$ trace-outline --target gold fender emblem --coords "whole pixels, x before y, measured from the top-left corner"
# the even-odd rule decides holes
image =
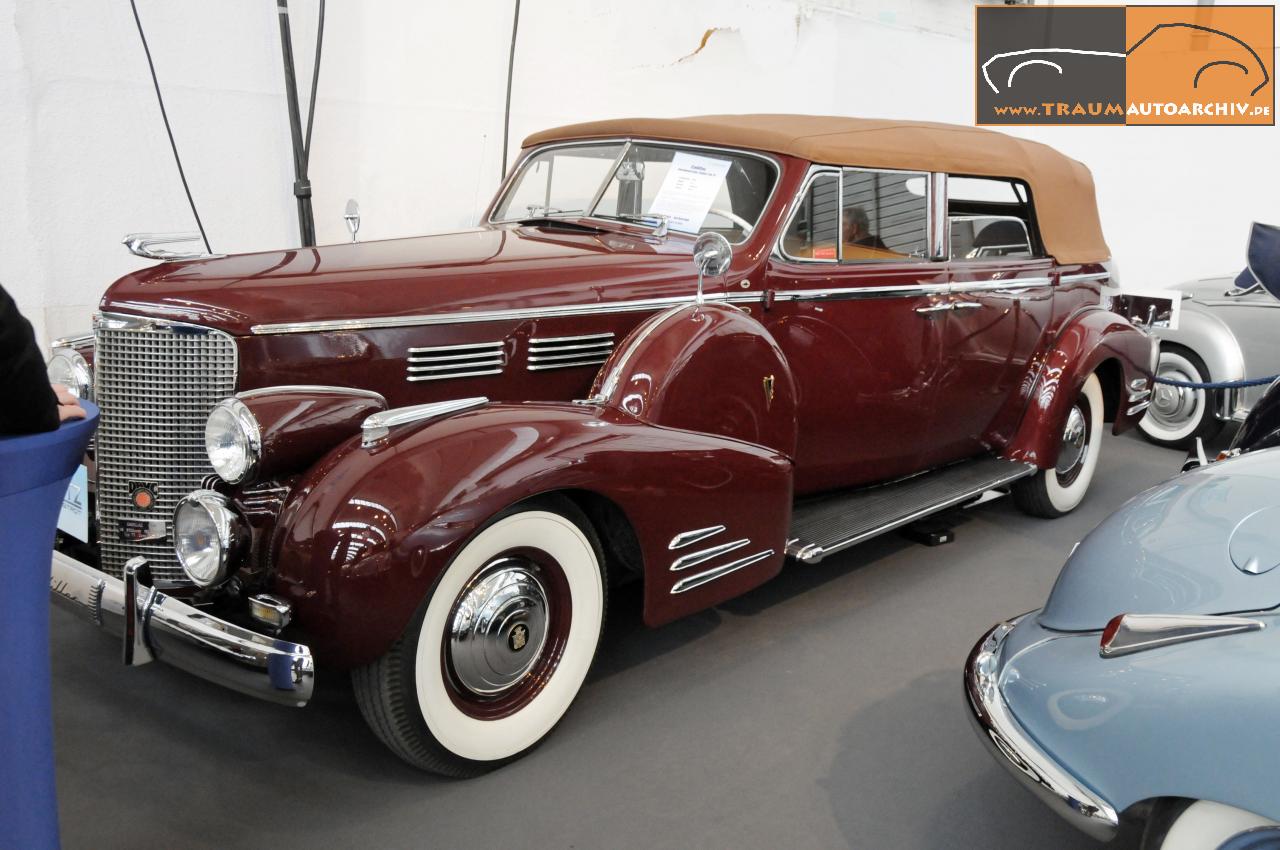
[[[771,406],[775,393],[774,387],[775,381],[775,376],[771,374],[764,377],[762,382],[767,406]]]

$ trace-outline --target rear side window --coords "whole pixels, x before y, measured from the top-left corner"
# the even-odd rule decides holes
[[[971,177],[949,175],[947,183],[950,255],[953,260],[988,260],[1006,258],[1026,258],[1043,256],[1035,225],[1033,208],[1026,184],[1012,179]]]

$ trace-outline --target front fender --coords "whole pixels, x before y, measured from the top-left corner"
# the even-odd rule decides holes
[[[1210,381],[1230,381],[1243,379],[1245,375],[1245,364],[1243,352],[1239,343],[1229,326],[1209,308],[1193,300],[1188,300],[1183,302],[1178,329],[1158,329],[1156,333],[1162,343],[1173,343],[1189,349],[1198,355],[1208,369]]]
[[[1280,729],[1273,718],[1280,699],[1280,634],[1270,625],[1261,631],[1202,640],[1106,659],[1099,657],[1099,633],[1061,633],[1042,628],[1031,615],[1016,628],[1000,673],[1000,688],[1016,720],[1055,759],[1121,811],[1149,799],[1171,797],[1218,801],[1280,821],[1280,798],[1274,792],[1274,754],[1280,745]]]
[[[274,546],[275,591],[294,605],[296,627],[324,665],[346,667],[366,664],[381,655],[397,639],[453,555],[470,536],[504,508],[533,496],[554,491],[587,491],[613,501],[628,519],[639,542],[645,570],[645,621],[658,624],[737,595],[773,576],[781,567],[791,504],[791,462],[776,451],[723,437],[649,425],[611,408],[585,405],[528,403],[493,405],[394,433],[382,444],[366,449],[353,439],[329,454],[301,480],[283,511]],[[732,558],[768,553],[745,567],[687,592],[677,590],[680,580],[722,562],[712,561],[686,572],[669,569],[678,556],[691,550],[669,548],[680,532],[726,527],[694,550],[746,538]]]
[[[1144,377],[1149,390],[1155,340],[1133,326],[1127,319],[1097,306],[1083,311],[1068,321],[1040,362],[1032,387],[1028,404],[1014,438],[1003,455],[1011,460],[1032,463],[1041,468],[1052,468],[1057,461],[1061,433],[1072,405],[1088,377],[1106,364],[1114,363],[1115,367],[1104,370],[1099,379],[1117,381],[1118,385],[1104,386],[1104,396],[1116,399],[1112,433],[1120,434],[1141,420],[1144,411],[1127,412],[1141,398],[1130,403],[1131,382]]]

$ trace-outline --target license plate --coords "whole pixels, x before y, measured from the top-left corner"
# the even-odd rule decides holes
[[[72,478],[64,495],[62,506],[58,519],[57,528],[64,533],[83,542],[89,542],[88,504],[88,474],[86,465],[80,465]]]

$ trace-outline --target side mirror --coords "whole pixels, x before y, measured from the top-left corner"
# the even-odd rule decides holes
[[[698,274],[697,304],[703,304],[703,275],[722,275],[728,268],[732,259],[732,249],[727,239],[721,234],[714,232],[707,232],[700,235],[695,241],[693,248],[693,261]]]
[[[354,199],[349,199],[346,204],[343,217],[351,236],[351,243],[357,242],[357,234],[360,228],[360,212],[358,202]]]

